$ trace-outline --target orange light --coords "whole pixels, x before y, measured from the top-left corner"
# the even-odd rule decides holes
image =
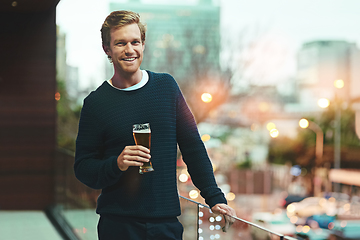
[[[296,216],[291,216],[290,221],[290,222],[294,224],[297,223],[298,219],[298,217]]]
[[[208,103],[212,101],[212,95],[209,93],[203,93],[201,96],[202,101],[206,103]]]
[[[302,230],[304,233],[308,233],[310,231],[310,227],[306,225],[305,225]]]
[[[211,138],[212,137],[208,134],[205,134],[201,136],[202,141],[205,142],[210,140]]]
[[[55,100],[58,101],[60,100],[61,96],[59,92],[56,92],[55,95]]]
[[[236,197],[236,195],[234,193],[230,192],[226,195],[226,199],[229,201],[233,201]]]

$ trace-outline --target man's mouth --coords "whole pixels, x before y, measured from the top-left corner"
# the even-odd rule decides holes
[[[121,60],[126,61],[133,61],[137,58],[136,57],[132,57],[130,58],[124,58]]]

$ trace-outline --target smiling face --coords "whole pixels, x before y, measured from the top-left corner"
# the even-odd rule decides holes
[[[139,28],[137,24],[133,23],[117,28],[111,29],[110,34],[110,46],[104,46],[104,49],[107,55],[110,56],[114,65],[115,73],[120,76],[128,78],[135,75],[140,70],[140,66],[142,62],[143,58],[143,52],[145,46],[141,39],[141,33]]]

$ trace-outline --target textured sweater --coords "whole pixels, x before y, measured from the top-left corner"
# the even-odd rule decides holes
[[[212,166],[203,143],[199,135],[195,121],[176,82],[169,74],[155,73],[148,71],[149,81],[142,88],[131,91],[122,91],[114,88],[106,81],[86,97],[82,108],[76,145],[76,151],[74,168],[76,177],[83,183],[92,188],[102,190],[97,203],[97,213],[147,218],[159,218],[179,216],[181,212],[177,188],[176,169],[177,151],[177,144],[182,154],[193,182],[205,199],[206,203],[211,207],[218,203],[226,203],[224,195],[218,187],[214,178]],[[125,171],[121,171],[117,165],[117,157],[127,145],[135,145],[132,133],[132,126],[136,123],[150,123],[151,131],[151,161],[155,171],[143,174],[138,173],[138,167],[130,167]]]

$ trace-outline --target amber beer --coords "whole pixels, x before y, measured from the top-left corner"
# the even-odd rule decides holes
[[[136,145],[140,145],[150,149],[151,145],[151,131],[149,122],[144,124],[134,124],[133,127],[133,135]],[[140,166],[139,173],[142,174],[145,172],[149,172],[154,171],[154,170],[150,161],[144,163],[143,166]]]

